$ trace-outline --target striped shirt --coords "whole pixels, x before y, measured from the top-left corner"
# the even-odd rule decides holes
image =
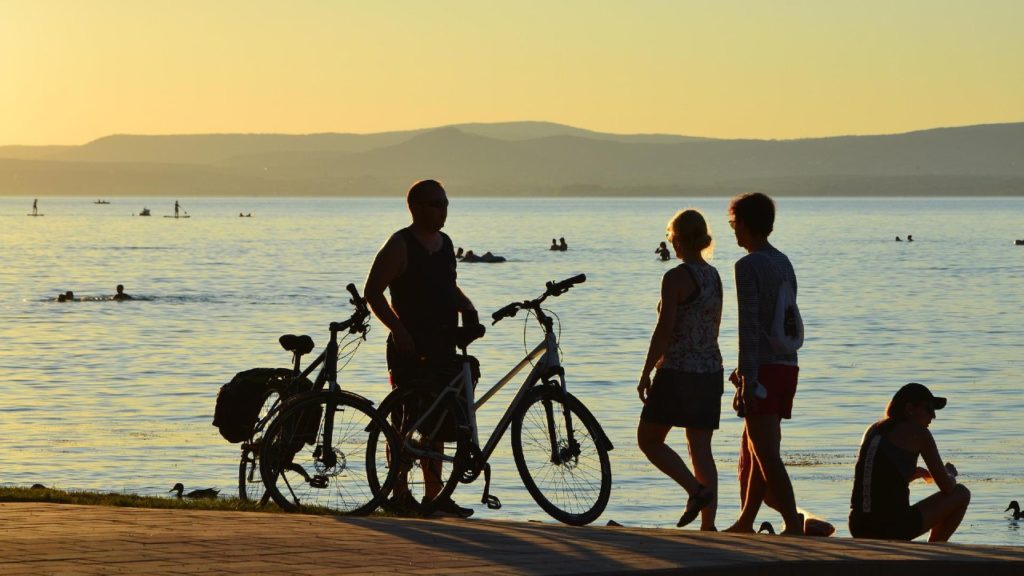
[[[787,256],[769,244],[764,248],[746,255],[735,263],[735,277],[738,303],[739,373],[749,382],[757,382],[758,367],[763,364],[778,364],[797,365],[797,354],[775,354],[768,338],[774,316],[779,288],[783,280],[787,279],[796,294],[797,284],[795,272]]]

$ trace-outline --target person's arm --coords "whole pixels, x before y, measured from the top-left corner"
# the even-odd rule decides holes
[[[463,326],[472,326],[479,325],[479,315],[474,305],[468,297],[460,287],[456,285],[456,301],[457,308],[461,315],[463,322]]]
[[[379,251],[374,260],[364,286],[364,297],[375,316],[390,330],[399,353],[406,356],[415,355],[415,344],[410,334],[393,309],[384,294],[389,285],[404,272],[407,261],[407,254],[404,242],[399,234],[393,234]]]
[[[680,301],[688,298],[695,288],[692,278],[679,268],[666,272],[662,279],[661,294],[657,324],[651,338],[647,354],[637,388],[641,401],[646,402],[651,386],[651,380],[650,375],[667,350],[675,325],[677,308]]]
[[[754,384],[758,382],[758,349],[761,329],[759,321],[759,291],[756,275],[749,257],[736,262],[734,269],[737,293],[738,313],[739,363],[738,369],[739,377],[747,384],[746,388],[752,388]]]
[[[933,437],[929,430],[925,429],[920,433],[919,442],[921,455],[925,462],[928,472],[941,492],[950,493],[956,488],[956,482],[952,476],[948,473],[947,469],[943,464]]]

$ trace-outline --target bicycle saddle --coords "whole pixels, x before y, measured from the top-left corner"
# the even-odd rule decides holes
[[[301,355],[311,352],[315,346],[314,341],[307,335],[298,336],[291,334],[286,334],[279,337],[279,342],[285,350]]]

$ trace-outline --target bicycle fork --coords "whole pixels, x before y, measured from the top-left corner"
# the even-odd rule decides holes
[[[567,402],[562,402],[565,428],[565,446],[561,445],[559,441],[557,424],[552,401],[547,399],[542,401],[544,407],[551,446],[551,452],[550,461],[556,465],[566,464],[579,456],[580,452],[579,444],[575,441],[572,418]]]

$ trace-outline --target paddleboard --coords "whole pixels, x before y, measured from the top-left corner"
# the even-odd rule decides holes
[[[30,214],[32,213],[26,215],[28,216],[35,217],[40,217],[45,215],[40,213],[34,214]]]
[[[163,217],[168,218],[179,219],[186,218],[190,218],[190,216],[188,215],[180,216],[166,215]]]

